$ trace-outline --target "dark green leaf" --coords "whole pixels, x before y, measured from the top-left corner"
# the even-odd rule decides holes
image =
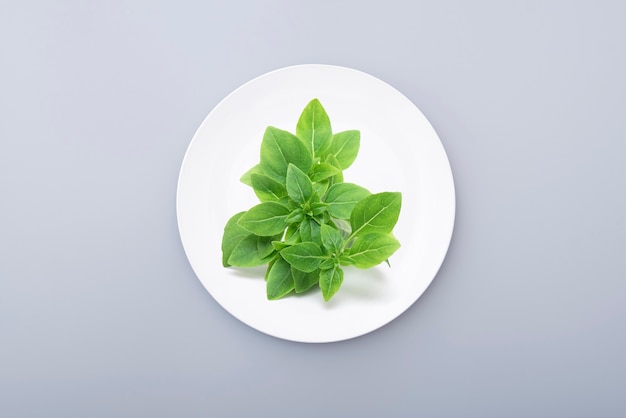
[[[301,170],[293,164],[289,163],[286,176],[286,187],[289,197],[295,202],[302,204],[310,201],[313,193],[313,186],[309,177]]]
[[[334,217],[342,219],[349,219],[353,209],[357,203],[371,194],[368,190],[355,184],[349,183],[335,183],[329,188],[324,201],[329,204],[328,212]]]
[[[285,221],[288,224],[292,224],[301,222],[304,218],[305,216],[304,211],[300,208],[296,208],[298,209],[293,210],[288,216]]]
[[[311,211],[313,215],[318,215],[322,214],[328,210],[328,204],[321,202],[316,202],[318,203],[313,203],[311,206]]]
[[[342,269],[338,266],[334,266],[330,269],[324,270],[321,271],[319,279],[319,285],[322,291],[323,296],[325,301],[329,301],[333,296],[339,289],[343,281],[344,274]]]
[[[222,250],[222,262],[224,267],[231,266],[228,262],[234,248],[246,237],[251,233],[237,224],[237,222],[245,212],[239,212],[230,218],[225,226],[223,235],[221,248]]]
[[[301,223],[299,229],[299,235],[301,240],[305,242],[320,242],[320,226],[316,220],[309,217],[305,217]]]
[[[252,173],[250,176],[250,181],[256,195],[262,202],[269,201],[278,201],[287,195],[287,191],[284,185],[268,176],[263,174]]]
[[[267,263],[271,257],[262,258],[258,252],[258,236],[250,234],[237,245],[234,248],[228,260],[228,264],[238,267],[249,267],[262,265]]]
[[[311,174],[311,181],[318,182],[338,174],[342,171],[340,169],[328,163],[321,163],[313,166]]]
[[[311,272],[316,270],[324,257],[320,248],[319,245],[312,242],[301,242],[303,243],[298,243],[282,250],[280,254],[287,262],[297,269],[304,272]]]
[[[296,130],[297,137],[301,139],[313,156],[320,156],[329,147],[332,136],[331,124],[328,116],[318,99],[312,99],[307,105],[301,114],[297,123]]]
[[[278,259],[282,259],[281,258],[279,254],[276,254],[276,255],[272,257],[268,263],[268,268],[267,268],[264,276],[264,280],[267,281],[267,279],[272,267]]]
[[[349,257],[357,268],[369,268],[379,264],[388,259],[400,246],[399,242],[390,234],[374,233],[370,233],[357,237],[350,250]]]
[[[272,127],[268,127],[265,132],[261,146],[260,163],[262,169],[264,173],[281,183],[285,184],[288,166],[291,162],[302,171],[308,173],[312,165],[312,156],[303,143],[295,136],[288,132]]]
[[[266,278],[266,292],[268,300],[274,300],[279,299],[291,292],[294,288],[294,281],[291,271],[291,267],[286,261],[281,258],[278,258],[269,269]]]
[[[344,240],[341,234],[335,227],[325,224],[321,226],[321,241],[323,246],[328,250],[334,253],[340,253],[343,248]]]
[[[264,259],[270,256],[275,250],[271,242],[274,242],[282,237],[282,234],[271,237],[259,236],[257,238],[257,251],[260,258]]]
[[[299,242],[300,237],[299,234],[299,225],[295,224],[290,224],[285,231],[284,242],[290,245]]]
[[[249,210],[238,220],[238,224],[254,234],[261,236],[271,236],[276,235],[284,231],[287,226],[285,220],[289,214],[289,209],[280,203],[274,202],[263,202],[253,207]]]
[[[305,272],[295,269],[292,265],[292,274],[294,282],[295,292],[297,293],[301,293],[311,288],[311,287],[319,282],[319,278],[320,270],[315,270],[312,272]]]
[[[364,235],[371,232],[386,233],[390,233],[398,220],[401,206],[401,193],[397,192],[384,192],[369,196],[358,202],[351,213],[350,220],[352,232],[351,235],[356,236],[359,234]]]
[[[321,211],[323,212],[313,217],[317,222],[319,225],[326,224],[330,222],[330,216],[328,212],[326,211]]]
[[[332,153],[336,158],[339,163],[341,169],[346,170],[354,161],[358,153],[360,145],[360,132],[357,130],[350,130],[348,131],[340,132],[334,135],[332,141]]]

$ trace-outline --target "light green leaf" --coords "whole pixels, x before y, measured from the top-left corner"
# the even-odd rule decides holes
[[[310,177],[312,182],[318,182],[338,174],[342,171],[340,169],[328,163],[321,163],[313,166]]]
[[[331,165],[340,170],[342,169],[340,162],[337,159],[334,155],[335,154],[328,154],[326,158],[326,162]],[[344,181],[343,171],[338,171],[340,172],[332,177],[331,176],[331,181],[335,183],[342,182]]]
[[[285,220],[289,214],[289,209],[285,206],[276,202],[263,202],[253,207],[249,210],[238,220],[238,224],[242,227],[256,235],[263,236],[272,236],[283,232],[287,225]]]
[[[251,178],[252,174],[263,174],[263,169],[262,169],[260,164],[257,164],[241,176],[240,181],[245,184],[249,186],[253,187]]]
[[[386,233],[390,233],[398,220],[401,206],[401,193],[397,192],[385,192],[374,194],[359,201],[355,206],[350,217],[350,222],[352,231],[351,236],[364,235],[371,232]]]
[[[330,269],[324,270],[321,271],[319,279],[319,285],[322,291],[323,296],[325,301],[329,301],[333,296],[339,289],[343,281],[344,274],[342,269],[338,266],[335,266]]]
[[[273,127],[268,127],[265,132],[261,146],[260,161],[260,165],[264,173],[271,177],[282,184],[285,184],[288,166],[291,162],[302,171],[308,173],[312,165],[312,157],[310,153],[301,141],[297,137],[290,133]]]
[[[251,234],[249,231],[239,226],[237,222],[245,212],[239,212],[230,218],[225,226],[223,235],[221,248],[222,250],[222,262],[224,267],[231,266],[228,262],[234,248],[246,237]]]
[[[327,191],[330,185],[330,183],[329,179],[328,179],[318,182],[314,182],[313,185],[314,193],[319,197],[323,197]]]
[[[250,181],[256,195],[262,202],[271,201],[278,201],[287,195],[287,191],[284,185],[268,176],[263,174],[252,173],[250,176]]]
[[[319,267],[320,270],[325,270],[333,268],[336,264],[337,264],[335,260],[330,258],[326,258],[328,259],[323,260]]]
[[[346,239],[350,236],[351,232],[351,227],[349,221],[341,219],[335,218],[333,218],[332,223],[335,225],[342,235],[343,238]]]
[[[339,253],[342,249],[344,244],[344,240],[339,230],[332,226],[325,224],[321,226],[321,241],[323,246],[328,250],[334,253]]]
[[[310,201],[313,193],[313,186],[309,177],[301,170],[293,164],[289,163],[286,176],[286,187],[289,197],[295,202],[302,204]]]
[[[301,293],[309,289],[313,286],[318,283],[320,271],[315,269],[313,272],[305,272],[298,270],[291,266],[292,276],[293,276],[295,292],[297,293]]]
[[[294,289],[294,282],[291,271],[291,266],[286,261],[279,257],[270,267],[266,275],[266,292],[268,300],[274,300],[282,298]]]
[[[334,217],[342,219],[349,219],[353,209],[358,202],[372,194],[366,189],[353,183],[335,183],[329,188],[324,201],[329,204],[328,212]]]
[[[331,153],[336,157],[341,169],[345,170],[352,165],[356,158],[360,147],[360,132],[357,130],[350,130],[346,131],[340,132],[333,136]]]
[[[360,236],[358,236],[350,249],[349,258],[357,268],[369,268],[379,264],[386,260],[400,247],[400,243],[390,234],[374,233],[371,233]]]
[[[307,105],[301,114],[297,123],[296,130],[297,137],[301,139],[309,151],[314,157],[321,155],[329,147],[332,136],[331,124],[328,116],[318,99],[312,99]]]
[[[274,249],[278,251],[280,251],[292,245],[281,241],[272,241],[271,243]]]
[[[347,266],[354,265],[354,261],[350,258],[349,253],[349,249],[346,249],[340,257],[339,261],[341,266]]]
[[[263,258],[258,254],[258,241],[259,237],[253,234],[250,234],[237,245],[234,248],[228,260],[228,264],[238,267],[250,267],[262,265],[267,263],[272,256]]]
[[[311,242],[301,242],[303,243],[298,243],[282,250],[280,254],[285,260],[295,268],[306,273],[316,270],[324,257],[318,244]]]

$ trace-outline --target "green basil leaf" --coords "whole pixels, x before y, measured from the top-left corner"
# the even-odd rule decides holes
[[[282,233],[271,237],[257,236],[257,252],[260,258],[264,259],[268,257],[274,253],[275,249],[272,243],[278,241],[282,236]]]
[[[344,180],[343,172],[341,170],[342,168],[340,163],[337,159],[334,154],[330,154],[326,156],[326,162],[338,169],[340,170],[339,173],[331,177],[332,182],[336,183],[343,182]]]
[[[386,233],[390,233],[398,220],[401,206],[401,193],[397,192],[385,192],[374,194],[359,201],[355,206],[350,217],[350,222],[352,231],[351,236],[364,235],[371,232]]]
[[[289,197],[295,202],[303,204],[311,200],[313,192],[313,186],[309,177],[301,170],[293,164],[289,163],[286,176],[286,187]]]
[[[291,162],[302,171],[308,173],[312,165],[312,156],[303,143],[297,137],[290,133],[273,127],[267,127],[261,144],[260,163],[263,172],[282,184],[285,184],[288,166]]]
[[[332,141],[332,153],[336,158],[339,163],[341,169],[345,170],[352,165],[356,158],[360,147],[360,132],[357,130],[347,130],[349,131],[340,132],[334,135]]]
[[[294,289],[294,281],[291,271],[291,267],[286,261],[281,258],[278,258],[269,269],[266,276],[266,292],[268,300],[274,300],[282,298]]]
[[[371,195],[371,193],[366,189],[355,184],[349,183],[335,183],[329,188],[324,201],[329,204],[328,212],[334,217],[342,219],[350,219],[350,216],[356,204],[363,199]]]
[[[279,201],[287,195],[287,191],[284,185],[268,176],[263,174],[252,173],[250,176],[250,181],[256,195],[262,202],[271,201]]]
[[[285,220],[286,223],[288,224],[301,223],[305,216],[304,212],[301,208],[297,208],[291,212]]]
[[[303,243],[298,243],[282,250],[280,254],[285,260],[295,268],[306,273],[316,270],[324,257],[318,244],[311,242],[301,242]]]
[[[280,251],[290,246],[292,244],[285,243],[287,242],[277,241],[272,241],[271,243],[274,249],[278,251]]]
[[[339,261],[341,266],[347,266],[354,265],[354,261],[350,258],[349,253],[350,255],[349,249],[345,249],[341,256],[340,257]]]
[[[328,163],[321,163],[313,166],[311,173],[311,181],[318,182],[339,174],[342,170]]]
[[[264,275],[264,280],[267,281],[267,279],[272,267],[279,258],[280,260],[280,256],[281,255],[277,254],[271,258],[268,264],[268,267]]]
[[[323,260],[319,267],[320,270],[325,270],[333,268],[336,264],[335,260],[334,260],[330,258]]]
[[[350,250],[349,258],[357,268],[369,268],[379,264],[386,260],[400,247],[400,243],[391,234],[373,233],[369,233],[356,238]]]
[[[329,117],[318,99],[309,102],[298,119],[295,135],[271,126],[266,129],[261,145],[260,162],[240,177],[242,182],[252,187],[261,203],[244,212],[237,213],[227,222],[222,239],[222,262],[225,267],[232,266],[246,267],[269,264],[265,274],[267,299],[278,299],[293,291],[300,294],[318,283],[325,300],[330,300],[342,284],[344,276],[341,266],[353,265],[360,268],[368,268],[386,261],[401,246],[391,233],[399,217],[402,197],[400,193],[380,193],[373,195],[364,188],[351,183],[344,183],[343,170],[353,165],[360,146],[360,132],[355,130],[340,132],[333,136]]]
[[[263,169],[262,169],[260,164],[257,164],[241,176],[240,181],[245,184],[249,186],[253,187],[251,178],[252,174],[263,174]]]
[[[222,250],[222,262],[224,267],[229,267],[230,265],[228,262],[234,248],[246,237],[251,234],[249,231],[239,226],[238,221],[245,212],[239,212],[230,218],[225,226],[223,235],[221,248]]]
[[[306,216],[299,226],[299,234],[301,241],[306,242],[320,242],[321,237],[320,232],[320,226],[316,220]]]
[[[228,260],[228,264],[238,267],[250,267],[262,265],[267,263],[272,256],[263,258],[259,255],[258,248],[258,235],[250,234],[235,246]]]
[[[351,227],[349,221],[341,219],[336,218],[332,218],[332,223],[335,225],[342,235],[343,238],[346,239],[350,236],[351,232]]]
[[[332,137],[332,131],[329,118],[325,110],[318,99],[313,99],[307,105],[301,114],[297,123],[296,130],[296,136],[302,140],[311,154],[315,157],[323,154],[329,148]]]
[[[295,293],[301,293],[309,289],[313,286],[319,282],[319,277],[320,271],[316,269],[312,272],[304,272],[297,269],[291,266],[291,270],[294,282]]]
[[[325,224],[321,226],[321,241],[323,246],[328,250],[335,253],[340,253],[344,245],[344,240],[339,230],[332,226]]]
[[[328,211],[328,204],[321,202],[318,202],[311,204],[311,212],[314,216],[322,214]]]
[[[314,194],[320,197],[324,196],[328,189],[330,185],[330,181],[327,179],[319,182],[314,182],[313,184]]]
[[[321,271],[319,278],[319,285],[322,291],[323,296],[325,301],[329,301],[333,296],[339,289],[343,281],[344,274],[342,269],[338,266],[334,266],[333,268]]]
[[[285,206],[276,202],[263,202],[253,207],[249,210],[238,220],[238,224],[242,227],[256,235],[263,236],[271,236],[276,235],[284,231],[287,226],[285,220],[289,214],[289,209]]]
[[[299,225],[295,224],[290,224],[285,231],[284,242],[290,245],[299,242],[300,238],[299,231]]]
[[[328,224],[330,221],[330,216],[328,212],[326,211],[321,211],[323,212],[313,217],[317,222],[319,225]]]

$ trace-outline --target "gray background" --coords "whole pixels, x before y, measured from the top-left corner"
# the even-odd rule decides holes
[[[626,416],[626,263],[625,258],[626,154],[626,3],[618,1],[480,2],[247,1],[163,2],[2,1],[0,13],[0,417],[146,417],[263,416],[590,417]],[[325,345],[298,344],[269,337],[241,324],[215,302],[196,279],[183,252],[176,225],[175,198],[178,171],[188,143],[204,117],[228,93],[251,78],[280,67],[304,63],[322,63],[353,67],[385,80],[408,96],[434,124],[448,153],[457,186],[457,221],[449,253],[435,281],[413,307],[386,327],[357,339]]]

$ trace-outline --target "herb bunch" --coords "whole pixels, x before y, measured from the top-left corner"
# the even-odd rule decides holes
[[[318,283],[325,301],[329,301],[342,285],[344,275],[342,267],[352,265],[358,268],[369,268],[386,261],[401,245],[391,233],[398,219],[401,206],[401,192],[370,193],[366,188],[344,181],[343,171],[353,164],[360,146],[360,131],[350,130],[333,134],[328,115],[318,99],[313,99],[302,112],[297,123],[295,134],[271,126],[267,127],[261,143],[260,162],[241,177],[243,183],[252,187],[260,203],[246,211],[237,213],[229,219],[225,227],[222,242],[222,261],[224,266],[249,267],[268,264],[265,276],[267,298],[271,300],[282,298],[292,292],[303,293]]]

